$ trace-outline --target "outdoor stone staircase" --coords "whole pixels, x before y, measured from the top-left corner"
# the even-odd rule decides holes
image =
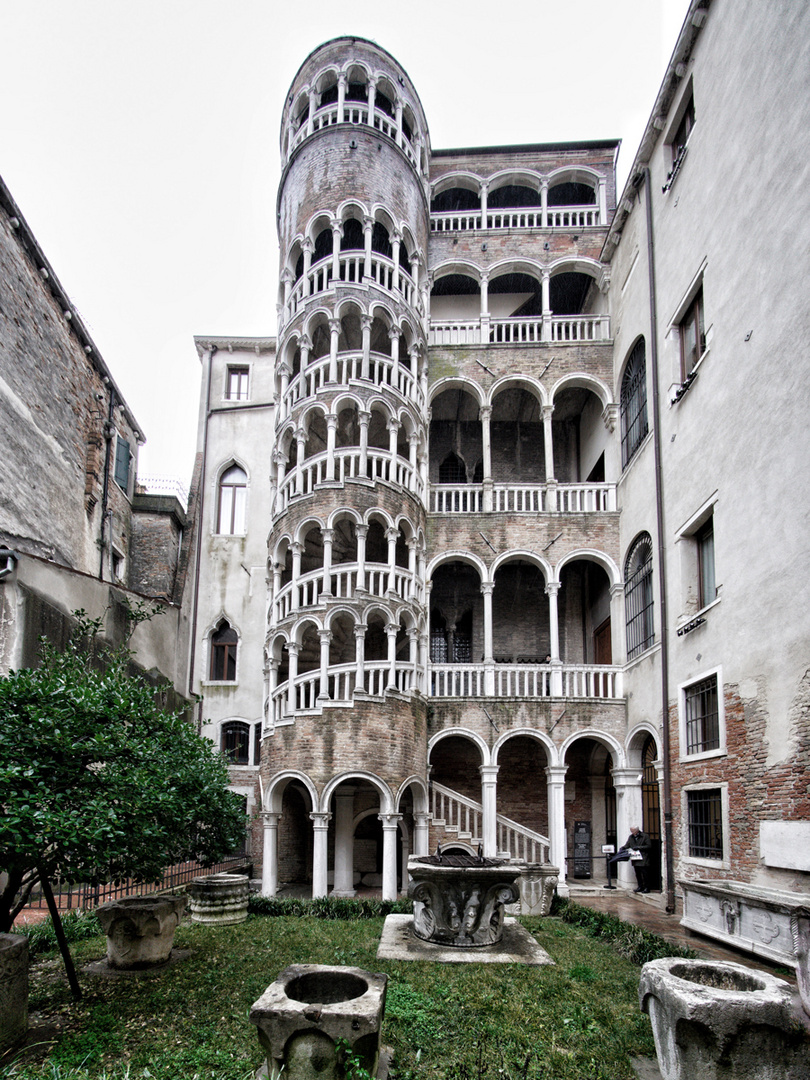
[[[432,826],[443,831],[445,839],[442,843],[462,842],[476,849],[483,841],[483,805],[433,781],[430,786],[431,794]],[[544,863],[548,861],[550,842],[548,838],[498,813],[496,820],[498,857],[529,863]]]

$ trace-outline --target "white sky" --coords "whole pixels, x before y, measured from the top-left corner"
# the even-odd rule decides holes
[[[274,215],[279,169],[278,139],[282,104],[295,71],[311,49],[333,36],[353,34],[374,39],[402,62],[422,99],[434,148],[589,139],[622,138],[618,177],[622,188],[688,5],[687,0],[515,0],[505,4],[450,0],[342,0],[282,3],[277,0],[0,0],[3,45],[0,70],[0,172],[99,347],[148,439],[139,459],[141,475],[189,478],[195,449],[200,370],[192,335],[273,335],[278,254]]]

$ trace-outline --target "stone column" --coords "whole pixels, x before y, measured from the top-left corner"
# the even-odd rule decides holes
[[[327,454],[326,465],[326,481],[335,481],[335,460],[336,438],[336,431],[338,420],[337,414],[330,413],[326,415],[327,431],[327,446],[326,450]]]
[[[482,182],[481,185],[480,195],[481,211],[481,223],[480,228],[485,231],[488,227],[488,182]]]
[[[354,800],[356,789],[353,785],[341,784],[334,794],[335,806],[334,878],[332,895],[350,897],[356,895],[354,887],[353,854],[354,828]]]
[[[385,628],[387,639],[388,655],[387,659],[389,672],[387,689],[392,690],[397,690],[396,679],[396,640],[399,630],[399,625],[392,623],[388,623]]]
[[[565,778],[567,765],[546,766],[548,801],[550,856],[551,863],[560,869],[557,889],[560,896],[568,896],[569,890],[566,883],[567,873],[567,865],[566,858],[567,852],[565,818]]]
[[[282,564],[275,562],[272,565],[272,624],[275,625],[280,620],[281,616],[279,600],[279,593],[281,589],[281,584]]]
[[[483,854],[485,858],[493,858],[497,856],[497,775],[500,767],[493,765],[483,765],[478,768],[481,776],[482,810]]]
[[[430,815],[425,812],[414,812],[414,835],[413,854],[416,856],[424,856],[429,854],[429,829]]]
[[[365,574],[366,550],[366,541],[368,525],[360,524],[355,527],[357,546],[357,562],[358,568],[355,589],[355,593],[365,593],[366,589]]]
[[[388,548],[387,554],[388,556],[387,563],[388,567],[387,578],[387,593],[392,597],[398,599],[398,595],[396,591],[396,545],[399,534],[398,528],[390,527],[386,531],[386,536]]]
[[[550,303],[550,271],[546,269],[542,275],[542,313],[543,317],[542,340],[546,342],[551,341],[552,334],[551,327],[551,319],[552,313]]]
[[[318,93],[316,87],[312,86],[309,90],[309,113],[307,123],[307,136],[313,134],[314,130],[314,115],[318,107]]]
[[[419,687],[423,695],[427,696],[427,670],[428,654],[429,638],[427,633],[421,633],[419,636]]]
[[[491,422],[492,406],[480,406],[479,413],[482,429],[483,471],[483,512],[490,512],[493,508],[493,489],[494,485],[492,475],[491,452]]]
[[[546,405],[542,406],[543,421],[546,482],[546,512],[556,512],[558,507],[558,487],[554,472],[553,430],[552,425],[554,409],[552,405]]]
[[[641,768],[614,768],[612,772],[616,797],[617,843],[620,847],[629,835],[631,825],[642,826],[642,782],[643,774]],[[618,882],[626,887],[636,888],[635,873],[630,862],[624,862],[616,865]]]
[[[368,84],[368,125],[373,129],[375,125],[375,112],[376,90],[376,79],[370,78]]]
[[[332,276],[333,280],[339,280],[340,276],[340,247],[342,236],[342,223],[336,219],[331,220],[332,236]]]
[[[413,668],[411,689],[417,689],[419,685],[418,652],[419,644],[419,632],[416,626],[408,628],[407,633],[409,641],[409,663]]]
[[[490,314],[488,306],[488,272],[482,272],[480,284],[481,288],[480,332],[481,336],[480,338],[481,344],[486,344],[489,342],[490,330]]]
[[[402,146],[403,137],[402,128],[402,113],[403,109],[401,100],[397,100],[395,105],[396,142],[398,146]]]
[[[624,614],[624,585],[616,584],[610,587],[611,650],[611,661],[613,665],[623,665],[626,661],[626,644]],[[619,690],[617,686],[616,691],[618,696]]]
[[[331,573],[333,549],[333,538],[334,534],[332,529],[322,529],[323,551],[323,574],[321,592],[323,598],[330,596],[332,592],[331,585]]]
[[[370,411],[360,410],[358,413],[358,418],[360,429],[360,434],[359,477],[366,477],[368,472],[368,431],[371,415]]]
[[[370,315],[361,315],[362,343],[361,379],[370,380],[370,352],[371,330],[373,319]]]
[[[344,109],[347,78],[346,73],[342,72],[338,75],[338,91],[337,114],[337,122],[341,123],[345,122],[345,109]]]
[[[560,655],[559,634],[558,597],[560,586],[560,582],[548,582],[545,589],[549,602],[550,650],[551,658],[549,676],[550,683],[549,692],[552,697],[563,697],[563,680],[562,663]]]
[[[392,236],[393,285],[394,291],[401,291],[400,262],[400,250],[402,238],[400,233],[395,231]]]
[[[545,229],[548,227],[548,180],[544,179],[541,183],[540,193],[541,197],[541,227]]]
[[[480,587],[484,603],[484,663],[486,667],[485,674],[485,692],[488,697],[494,696],[495,692],[494,677],[493,616],[493,600],[494,582],[482,582]]]
[[[327,840],[329,821],[332,813],[326,812],[314,812],[309,815],[313,825],[313,881],[312,892],[313,898],[326,896],[328,892],[327,863]]]
[[[295,681],[298,673],[298,657],[301,650],[301,645],[296,642],[288,642],[286,646],[289,658],[288,695],[287,716],[294,716],[297,708]]]
[[[278,685],[278,672],[280,664],[280,660],[273,658],[269,661],[268,678],[268,690],[267,703],[268,707],[265,711],[265,731],[270,727],[274,727],[276,721],[279,717],[276,714],[275,693]],[[269,722],[268,719],[268,709],[269,711]]]
[[[265,896],[275,896],[278,888],[278,824],[282,815],[278,813],[264,811],[262,815],[263,823],[263,856],[261,894]]]
[[[295,541],[290,545],[292,552],[292,567],[291,600],[291,608],[293,611],[298,610],[300,606],[299,581],[301,574],[301,559],[303,551],[303,546],[299,541]]]
[[[324,702],[329,700],[328,669],[329,665],[329,654],[332,635],[330,630],[319,630],[320,648],[320,672],[319,691],[318,698],[319,702]]]
[[[398,434],[400,426],[400,422],[395,418],[391,418],[387,423],[387,427],[389,434],[389,453],[391,457],[391,469],[389,478],[391,483],[396,483],[396,478],[397,470],[396,466],[397,462],[397,452]]]
[[[372,217],[364,217],[364,277],[371,277],[372,273],[372,237],[374,222]]]
[[[383,849],[382,900],[395,900],[397,896],[396,853],[396,845],[397,827],[403,815],[391,813],[381,813],[379,817],[383,828]]]
[[[280,381],[279,406],[285,417],[289,414],[289,407],[286,400],[291,372],[291,369],[286,360],[279,365],[278,370]]]
[[[312,292],[310,276],[311,263],[311,259],[314,249],[314,245],[311,239],[307,238],[302,242],[303,264],[303,295],[306,297],[310,296]]]
[[[356,625],[354,628],[354,633],[356,645],[356,661],[355,682],[354,693],[365,693],[364,651],[364,646],[366,630],[366,625]]]
[[[295,483],[295,492],[298,496],[304,493],[304,469],[305,457],[306,431],[302,428],[297,428],[296,433],[297,453]]]
[[[418,432],[414,431],[408,436],[409,446],[409,461],[411,469],[410,481],[408,487],[413,492],[417,491],[419,474],[418,451],[420,438]]]
[[[599,218],[598,224],[603,225],[607,224],[607,209],[606,180],[604,177],[600,177],[598,185],[598,196]]]
[[[328,377],[328,383],[333,384],[338,382],[337,359],[339,343],[339,336],[341,327],[340,320],[336,318],[329,318],[328,323],[330,331],[330,355]]]
[[[312,349],[312,340],[307,336],[303,334],[299,340],[300,355],[300,371],[302,375],[309,363],[309,355]]]

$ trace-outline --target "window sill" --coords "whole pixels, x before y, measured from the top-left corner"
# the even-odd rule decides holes
[[[622,483],[633,465],[640,457],[644,449],[652,439],[653,435],[653,428],[650,426],[647,433],[636,448],[631,457],[623,467],[621,475],[619,479],[618,484]]]
[[[654,654],[660,651],[661,646],[659,641],[655,641],[650,645],[631,659],[626,662],[623,668],[625,672],[631,669],[644,660],[649,658]]]
[[[727,749],[724,745],[714,750],[679,756],[679,763],[683,764],[698,763],[709,760],[727,756]]]
[[[205,687],[235,687],[239,684],[237,680],[206,680],[201,680],[201,685]]]
[[[670,401],[670,407],[679,403],[687,393],[697,378],[701,366],[711,350],[706,346],[698,359],[682,383],[675,389],[675,395]]]
[[[695,857],[687,855],[681,855],[681,861],[683,864],[714,869],[722,869],[726,870],[730,869],[730,859],[726,857],[719,859],[715,859]]]

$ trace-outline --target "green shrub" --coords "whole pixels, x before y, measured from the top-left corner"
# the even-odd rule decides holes
[[[558,916],[565,922],[579,927],[591,936],[608,942],[618,954],[640,966],[652,960],[666,957],[695,958],[697,954],[693,950],[672,944],[659,936],[634,924],[623,921],[614,915],[579,905],[571,901],[555,897],[551,913]]]
[[[384,917],[390,914],[412,914],[412,901],[406,900],[386,901],[370,898],[321,897],[313,899],[252,895],[249,901],[249,914],[260,916],[309,916],[322,919],[348,921],[371,918]]]
[[[102,934],[102,929],[94,912],[80,909],[71,909],[60,916],[66,939],[69,944],[85,940]],[[29,942],[29,953],[33,955],[58,950],[58,945],[51,916],[47,916],[44,921],[13,931],[25,935]]]

